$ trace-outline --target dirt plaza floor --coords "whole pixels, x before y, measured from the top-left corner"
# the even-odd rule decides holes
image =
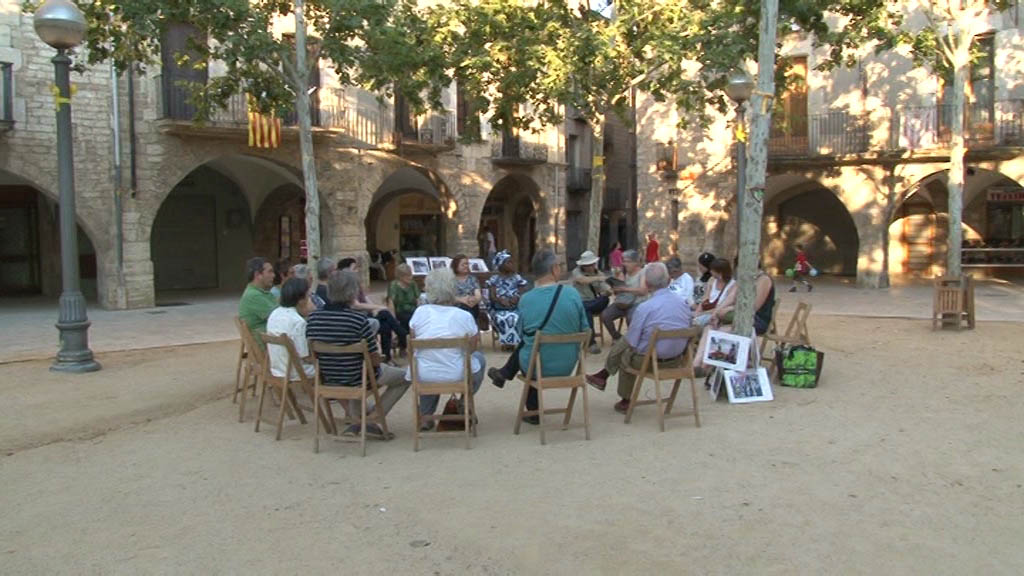
[[[72,378],[47,372],[48,360],[0,364],[0,511],[0,574],[280,574],[350,572],[377,574],[1024,574],[1024,426],[1024,354],[1020,354],[1024,323],[981,322],[975,331],[933,333],[927,320],[811,315],[813,342],[826,353],[823,382],[811,391],[775,387],[774,402],[732,406],[701,395],[702,428],[689,419],[675,419],[659,434],[652,407],[639,408],[629,426],[612,410],[615,388],[592,393],[593,437],[588,443],[580,430],[550,433],[545,447],[532,427],[511,435],[519,387],[511,383],[502,391],[486,383],[479,394],[480,435],[468,452],[458,439],[428,439],[419,453],[411,451],[412,404],[404,397],[388,420],[398,438],[370,444],[364,459],[353,445],[328,440],[312,454],[312,425],[288,424],[279,443],[269,425],[254,434],[252,413],[242,425],[229,396],[237,344],[229,342],[100,354],[105,370]],[[488,351],[490,366],[503,357]]]

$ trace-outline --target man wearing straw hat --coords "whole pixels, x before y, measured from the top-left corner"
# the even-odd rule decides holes
[[[605,276],[597,270],[598,256],[588,249],[582,253],[577,261],[577,267],[572,271],[571,276],[573,285],[579,293],[584,305],[592,334],[590,344],[590,354],[599,354],[601,350],[597,344],[594,334],[593,315],[599,315],[607,308],[612,294],[612,290]]]

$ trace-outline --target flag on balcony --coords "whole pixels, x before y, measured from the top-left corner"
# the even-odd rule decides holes
[[[260,113],[256,106],[254,98],[249,98],[248,130],[249,146],[260,148],[277,148],[280,142],[281,128],[280,120],[274,112],[267,114]]]

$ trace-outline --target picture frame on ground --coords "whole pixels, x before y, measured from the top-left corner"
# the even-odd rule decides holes
[[[702,361],[706,365],[714,366],[728,370],[741,371],[746,370],[751,342],[751,338],[712,329],[708,334],[707,344]]]
[[[485,273],[490,271],[484,259],[478,258],[470,258],[469,260],[470,272],[475,273]]]
[[[451,258],[445,257],[431,257],[429,259],[430,269],[433,270],[441,268],[450,268]]]
[[[430,270],[430,264],[428,258],[424,257],[412,257],[406,259],[406,262],[410,267],[414,276],[424,276],[428,274]]]
[[[773,394],[766,367],[759,367],[755,370],[736,371],[726,370],[724,376],[729,402],[738,404],[745,403],[773,401]]]

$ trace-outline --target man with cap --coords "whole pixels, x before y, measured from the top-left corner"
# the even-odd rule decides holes
[[[572,282],[581,297],[591,330],[590,354],[599,354],[601,350],[597,344],[594,334],[593,316],[599,315],[607,308],[612,294],[612,290],[605,276],[597,270],[598,257],[591,251],[587,250],[582,253],[577,261],[577,267],[573,269],[571,276]]]

